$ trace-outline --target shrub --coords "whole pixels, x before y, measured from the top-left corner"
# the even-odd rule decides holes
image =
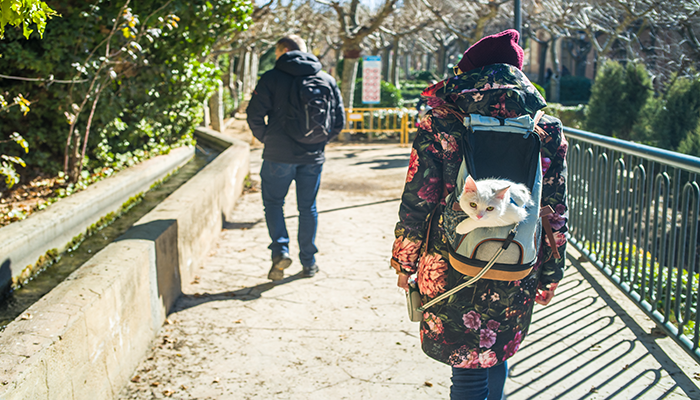
[[[583,103],[588,102],[591,94],[591,88],[592,84],[591,80],[585,77],[580,77],[568,75],[560,78],[560,101],[563,103]]]
[[[559,118],[564,126],[579,129],[582,127],[585,118],[584,105],[568,106],[564,106],[558,103],[548,103],[544,111],[548,114],[553,116]]]
[[[668,90],[662,107],[658,107],[653,119],[649,125],[653,134],[652,138],[656,140],[659,146],[663,148],[688,154],[699,155],[697,145],[692,144],[697,141],[696,137],[700,118],[700,79],[696,78],[693,79],[682,77],[675,80]]]
[[[607,61],[602,66],[591,89],[591,94],[586,114],[585,129],[596,133],[627,140],[631,138],[633,127],[652,92],[650,76],[642,64],[628,63],[626,67],[615,61]]]
[[[416,80],[428,81],[429,82],[435,80],[439,80],[437,76],[435,75],[434,71],[422,70],[420,71],[415,71],[412,77]]]
[[[380,97],[380,103],[372,106],[379,107],[399,107],[402,100],[401,91],[392,84],[385,81],[381,81],[380,88],[381,92]],[[368,105],[362,103],[362,79],[357,79],[356,81],[353,107],[367,107]]]
[[[537,89],[545,100],[546,100],[547,96],[546,95],[546,91],[543,87],[536,83],[532,82],[533,86]]]

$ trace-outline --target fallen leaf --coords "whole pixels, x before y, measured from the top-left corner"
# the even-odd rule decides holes
[[[131,382],[137,383],[141,381],[141,377],[139,375],[135,375],[135,376],[131,378]]]
[[[163,395],[167,397],[171,397],[175,392],[175,391],[168,389],[162,391]]]
[[[219,381],[220,381],[218,377],[215,377],[212,382],[213,383],[219,383]]]
[[[428,387],[432,387],[433,385],[431,382],[427,381],[423,384]]]
[[[150,385],[154,387],[156,387],[160,385],[160,382],[156,381],[155,381],[150,384]]]
[[[189,388],[185,385],[183,383],[180,387],[181,390],[186,390]]]
[[[192,284],[198,284],[200,282],[200,278],[199,276],[195,276],[192,282]]]
[[[237,319],[239,320],[234,321],[234,323],[238,324],[242,323],[242,319]]]
[[[22,314],[20,317],[21,320],[27,320],[32,319],[33,316],[29,313],[24,313],[26,314]]]
[[[597,393],[598,391],[596,387],[594,386],[592,386],[589,392],[590,393]]]

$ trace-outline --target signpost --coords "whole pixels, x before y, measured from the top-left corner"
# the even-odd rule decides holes
[[[362,104],[379,104],[381,97],[380,87],[381,79],[381,56],[365,56],[363,57]]]

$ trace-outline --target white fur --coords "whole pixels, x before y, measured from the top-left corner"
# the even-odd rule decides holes
[[[522,221],[527,217],[526,206],[532,205],[530,190],[524,185],[503,179],[484,179],[476,181],[470,176],[468,176],[459,199],[459,205],[469,218],[462,221],[456,228],[457,233],[463,235],[477,228],[486,227],[508,226]],[[511,198],[518,204],[516,205],[511,202]]]

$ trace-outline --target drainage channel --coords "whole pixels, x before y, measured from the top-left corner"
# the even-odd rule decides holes
[[[88,237],[77,246],[62,253],[56,262],[34,277],[20,288],[10,293],[0,301],[0,332],[16,318],[23,314],[28,308],[60,283],[98,252],[115,240],[125,232],[136,222],[192,177],[216,157],[219,153],[215,150],[198,145],[194,157],[157,186],[144,193],[142,200],[110,223]]]

